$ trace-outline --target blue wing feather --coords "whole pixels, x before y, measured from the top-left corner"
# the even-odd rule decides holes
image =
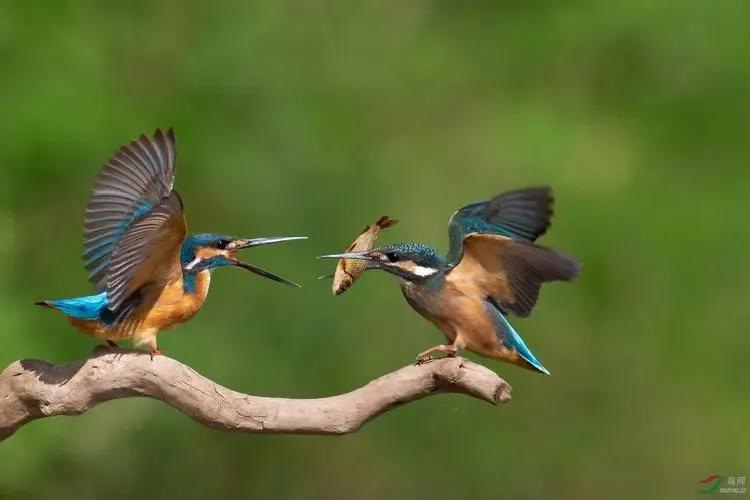
[[[84,221],[84,263],[91,281],[98,292],[105,290],[111,257],[121,239],[132,225],[169,197],[173,186],[175,170],[175,139],[171,128],[165,135],[158,129],[152,139],[143,134],[136,140],[120,148],[99,173],[90,199],[86,207]]]
[[[174,272],[175,266],[179,266],[179,251],[186,234],[186,229],[181,199],[176,191],[172,191],[170,195],[158,205],[138,219],[127,229],[111,255],[106,278],[106,289],[111,309],[118,310],[128,297],[132,293],[152,280],[162,283],[168,278],[167,274]],[[148,270],[143,269],[144,264],[148,266]]]
[[[450,245],[447,261],[452,265],[456,265],[461,259],[464,236],[473,233],[487,233],[532,242],[545,233],[549,226],[552,214],[553,198],[551,189],[547,187],[533,187],[502,193],[489,200],[470,204],[458,210],[451,218],[449,225],[449,237]]]

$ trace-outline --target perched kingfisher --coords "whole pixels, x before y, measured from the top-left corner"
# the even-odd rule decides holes
[[[77,329],[112,346],[119,340],[131,340],[137,345],[147,345],[153,355],[160,354],[156,338],[162,330],[191,319],[202,306],[207,296],[212,271],[217,267],[236,266],[287,285],[299,286],[289,280],[237,259],[236,252],[247,248],[305,238],[301,237],[280,237],[245,239],[215,234],[187,234],[181,198],[173,188],[176,164],[175,136],[171,128],[164,134],[157,128],[152,139],[142,133],[139,138],[120,148],[99,173],[84,213],[84,260],[86,269],[97,293],[89,296],[37,302],[41,305],[61,311]]]
[[[369,251],[327,255],[320,258],[365,260],[368,268],[385,270],[399,278],[403,294],[412,308],[442,331],[449,344],[435,346],[421,353],[417,358],[418,364],[431,359],[431,353],[441,352],[454,357],[464,348],[483,356],[508,362],[536,371],[549,374],[508,321],[508,313],[523,317],[529,316],[537,301],[542,283],[553,281],[573,281],[579,275],[580,265],[576,260],[534,243],[550,226],[553,202],[551,189],[547,187],[533,187],[504,193],[487,201],[470,204],[458,210],[451,218],[449,224],[449,253],[444,259],[433,247],[418,243],[401,243],[379,247]]]

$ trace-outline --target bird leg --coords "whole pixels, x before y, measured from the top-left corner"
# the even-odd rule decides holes
[[[109,348],[115,348],[115,349],[119,347],[118,344],[111,340],[107,339],[106,340],[107,344]]]
[[[162,351],[158,348],[156,338],[156,336],[154,336],[149,339],[147,343],[151,350],[150,355],[152,361],[156,355],[163,355]]]
[[[427,362],[433,359],[432,353],[439,351],[445,353],[447,357],[453,357],[457,356],[459,349],[455,344],[445,345],[440,344],[430,348],[424,351],[417,356],[416,364],[419,365]]]

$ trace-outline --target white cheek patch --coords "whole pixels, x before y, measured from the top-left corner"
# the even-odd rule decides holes
[[[436,273],[437,269],[421,266],[415,266],[415,267],[412,272],[416,275],[421,277],[425,277],[430,276]]]
[[[196,257],[196,258],[185,266],[185,269],[189,271],[193,269],[197,264],[201,262],[202,259],[200,257]]]
[[[228,250],[221,250],[214,253],[202,252],[202,255],[196,256],[194,260],[189,263],[184,268],[189,271],[194,269],[197,265],[203,261],[211,258],[217,256],[222,256],[229,259],[231,258]]]

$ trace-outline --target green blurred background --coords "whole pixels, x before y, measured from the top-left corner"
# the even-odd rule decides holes
[[[50,419],[31,424],[0,445],[0,497],[45,499],[206,498],[376,499],[381,498],[698,498],[698,481],[709,474],[750,476],[750,443],[747,363],[750,273],[747,263],[750,130],[750,5],[746,1],[696,2],[446,2],[421,0],[349,2],[0,2],[0,367],[27,356],[62,363],[86,356],[95,344],[69,327],[60,315],[31,306],[35,300],[89,293],[81,258],[81,213],[97,171],[120,144],[157,127],[175,126],[179,150],[177,185],[185,201],[190,230],[247,235],[308,234],[310,241],[255,250],[247,258],[304,284],[296,291],[233,269],[217,271],[207,305],[193,321],[159,337],[162,350],[222,384],[252,394],[310,397],[342,393],[411,361],[415,354],[443,337],[408,308],[391,276],[373,272],[342,297],[331,296],[328,282],[315,280],[333,266],[313,256],[343,249],[363,226],[384,213],[402,219],[381,241],[425,241],[445,250],[447,219],[457,207],[521,185],[551,184],[557,192],[557,216],[544,242],[578,256],[585,265],[580,283],[547,285],[534,316],[514,324],[553,375],[546,377],[494,361],[481,360],[514,385],[514,401],[499,409],[463,396],[439,396],[402,407],[346,437],[251,436],[209,431],[159,401],[129,400],[107,403],[80,417]]]

